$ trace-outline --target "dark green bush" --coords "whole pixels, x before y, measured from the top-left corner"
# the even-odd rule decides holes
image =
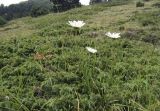
[[[79,6],[79,0],[50,0],[54,5],[53,10],[56,12],[60,12],[65,11],[69,9],[74,8],[78,6]]]
[[[49,10],[45,8],[41,7],[33,7],[31,11],[31,16],[33,17],[37,17],[43,15],[45,15],[49,13]]]
[[[139,2],[136,3],[136,7],[144,7],[144,3],[139,1]]]
[[[153,25],[157,24],[153,21],[151,20],[146,20],[142,21],[142,25],[144,26]]]
[[[0,16],[0,26],[1,26],[7,23],[7,21],[5,19]]]
[[[155,7],[160,8],[160,2],[156,3],[151,6]]]
[[[146,2],[151,1],[149,0],[142,0]]]

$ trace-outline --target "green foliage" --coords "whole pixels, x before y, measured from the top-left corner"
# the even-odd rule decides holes
[[[28,16],[31,14],[33,14],[33,9],[35,14],[36,12],[36,16],[40,14],[38,13],[42,13],[44,14],[52,11],[52,8],[53,6],[49,0],[29,0],[18,4],[13,4],[7,7],[3,6],[2,4],[0,7],[0,15],[4,17],[5,19],[10,20],[23,17]],[[39,7],[41,8],[38,8]],[[47,12],[44,12],[45,11]]]
[[[74,8],[78,6],[79,6],[79,0],[50,0],[54,5],[54,11],[57,12],[65,11],[69,9]]]
[[[144,29],[136,30],[138,29],[131,29],[127,31],[126,32],[124,35],[125,37],[136,40],[136,39],[141,40],[146,42],[151,43],[155,45],[159,45],[160,44],[159,29],[160,24],[159,11],[150,11],[152,12],[147,12],[143,13],[142,11],[142,13],[136,12],[134,16],[130,19],[135,22],[135,21],[139,23],[138,24],[142,27],[144,27]]]
[[[7,22],[4,18],[0,16],[0,26],[1,26],[7,23]]]
[[[158,64],[160,59],[160,56],[151,45],[147,45],[143,43],[138,43],[135,41],[129,41],[124,39],[114,40],[105,38],[102,40],[97,41],[91,38],[86,38],[82,36],[62,36],[57,37],[36,37],[21,39],[17,39],[2,43],[0,49],[3,54],[1,58],[2,63],[1,70],[1,86],[3,83],[4,89],[9,88],[9,92],[1,92],[2,99],[3,98],[8,95],[11,101],[3,100],[1,104],[5,104],[6,107],[14,109],[18,108],[23,109],[19,104],[23,104],[27,109],[32,110],[75,110],[77,105],[77,97],[80,102],[80,108],[84,110],[109,110],[114,109],[117,107],[121,109],[125,108],[132,110],[140,108],[135,105],[134,100],[145,108],[149,105],[156,104],[158,96],[159,85],[159,80],[158,73],[160,68]],[[35,52],[40,52],[47,56],[49,53],[53,57],[42,60],[35,60],[34,57]],[[85,46],[89,46],[96,47],[99,52],[95,55],[90,54],[85,50]],[[14,102],[14,97],[21,103]],[[27,51],[32,49],[34,51]],[[14,96],[10,95],[11,92]],[[6,106],[10,104],[12,106]]]
[[[160,8],[160,2],[158,2],[152,5],[153,6],[159,8]]]
[[[12,38],[8,40],[0,40],[0,110],[9,111],[76,111],[80,110],[85,111],[159,111],[160,107],[159,95],[160,89],[160,78],[159,74],[160,70],[160,50],[157,43],[159,35],[159,24],[158,11],[150,10],[146,13],[143,13],[143,10],[134,13],[127,8],[130,6],[135,7],[131,4],[125,4],[112,2],[112,3],[93,5],[91,11],[89,7],[77,8],[64,13],[52,14],[35,18],[28,17],[28,18],[16,20],[31,25],[33,30],[37,29],[31,36]],[[81,30],[81,33],[74,35],[74,29],[67,24],[67,20],[77,19],[85,20],[86,24]],[[125,34],[121,34],[121,38],[115,39],[107,38],[104,34],[111,26],[114,30],[120,30],[118,29],[123,26]],[[84,48],[87,46],[93,47],[99,51],[95,54],[90,53]],[[120,20],[122,13],[119,9],[121,7],[124,11],[122,16],[126,16],[126,8],[130,16],[127,20]],[[127,30],[125,23],[133,23],[138,24],[140,28],[138,30],[134,26]],[[96,31],[97,35],[93,37],[87,35],[92,31]],[[148,23],[147,25],[143,25],[144,21],[149,21],[154,23]],[[106,19],[104,22],[97,17]],[[117,18],[119,19],[116,21],[111,21]],[[103,24],[98,24],[99,20]],[[109,15],[109,22],[107,18]],[[115,10],[113,12],[109,10]],[[102,34],[99,32],[103,31]]]
[[[41,7],[43,8],[39,7],[33,7],[31,11],[31,16],[33,17],[37,17],[43,15],[45,15],[49,13],[49,10],[45,8]]]
[[[139,1],[139,2],[136,3],[136,7],[144,7],[144,3]]]

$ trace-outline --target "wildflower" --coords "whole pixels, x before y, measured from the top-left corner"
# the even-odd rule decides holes
[[[87,50],[92,53],[97,53],[97,50],[90,47],[86,47]]]
[[[107,36],[111,38],[120,38],[120,33],[113,33],[109,32],[105,34]]]
[[[90,5],[90,0],[81,0],[79,1],[81,4],[82,5],[86,6]]]
[[[80,28],[84,26],[85,25],[84,21],[81,21],[77,20],[79,21],[69,21],[69,25],[73,27]]]

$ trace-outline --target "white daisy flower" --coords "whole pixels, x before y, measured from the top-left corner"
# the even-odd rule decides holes
[[[109,32],[105,34],[107,36],[111,38],[120,38],[120,36],[121,38],[120,33],[113,33]]]
[[[87,6],[90,5],[90,0],[80,0],[78,1],[82,4],[81,5]]]
[[[87,50],[91,53],[97,53],[97,50],[90,47],[86,47]]]
[[[79,21],[68,21],[70,26],[74,27],[79,28],[83,27],[85,25],[84,21],[77,20]]]

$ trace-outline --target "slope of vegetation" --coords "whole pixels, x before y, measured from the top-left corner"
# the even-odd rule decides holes
[[[0,29],[0,110],[5,111],[87,111],[160,111],[160,105],[160,39],[160,8],[154,5],[159,3],[159,0],[152,0],[145,2],[145,6],[136,8],[136,2],[118,2],[94,5],[70,10],[66,12],[54,14],[50,14],[36,18],[27,17],[13,21]],[[77,34],[74,29],[67,24],[68,20],[84,20],[86,24]],[[105,36],[105,32],[109,31],[116,32],[121,32],[121,38],[117,39],[112,39]],[[87,46],[95,48],[99,51],[95,54],[89,53],[86,49]]]

